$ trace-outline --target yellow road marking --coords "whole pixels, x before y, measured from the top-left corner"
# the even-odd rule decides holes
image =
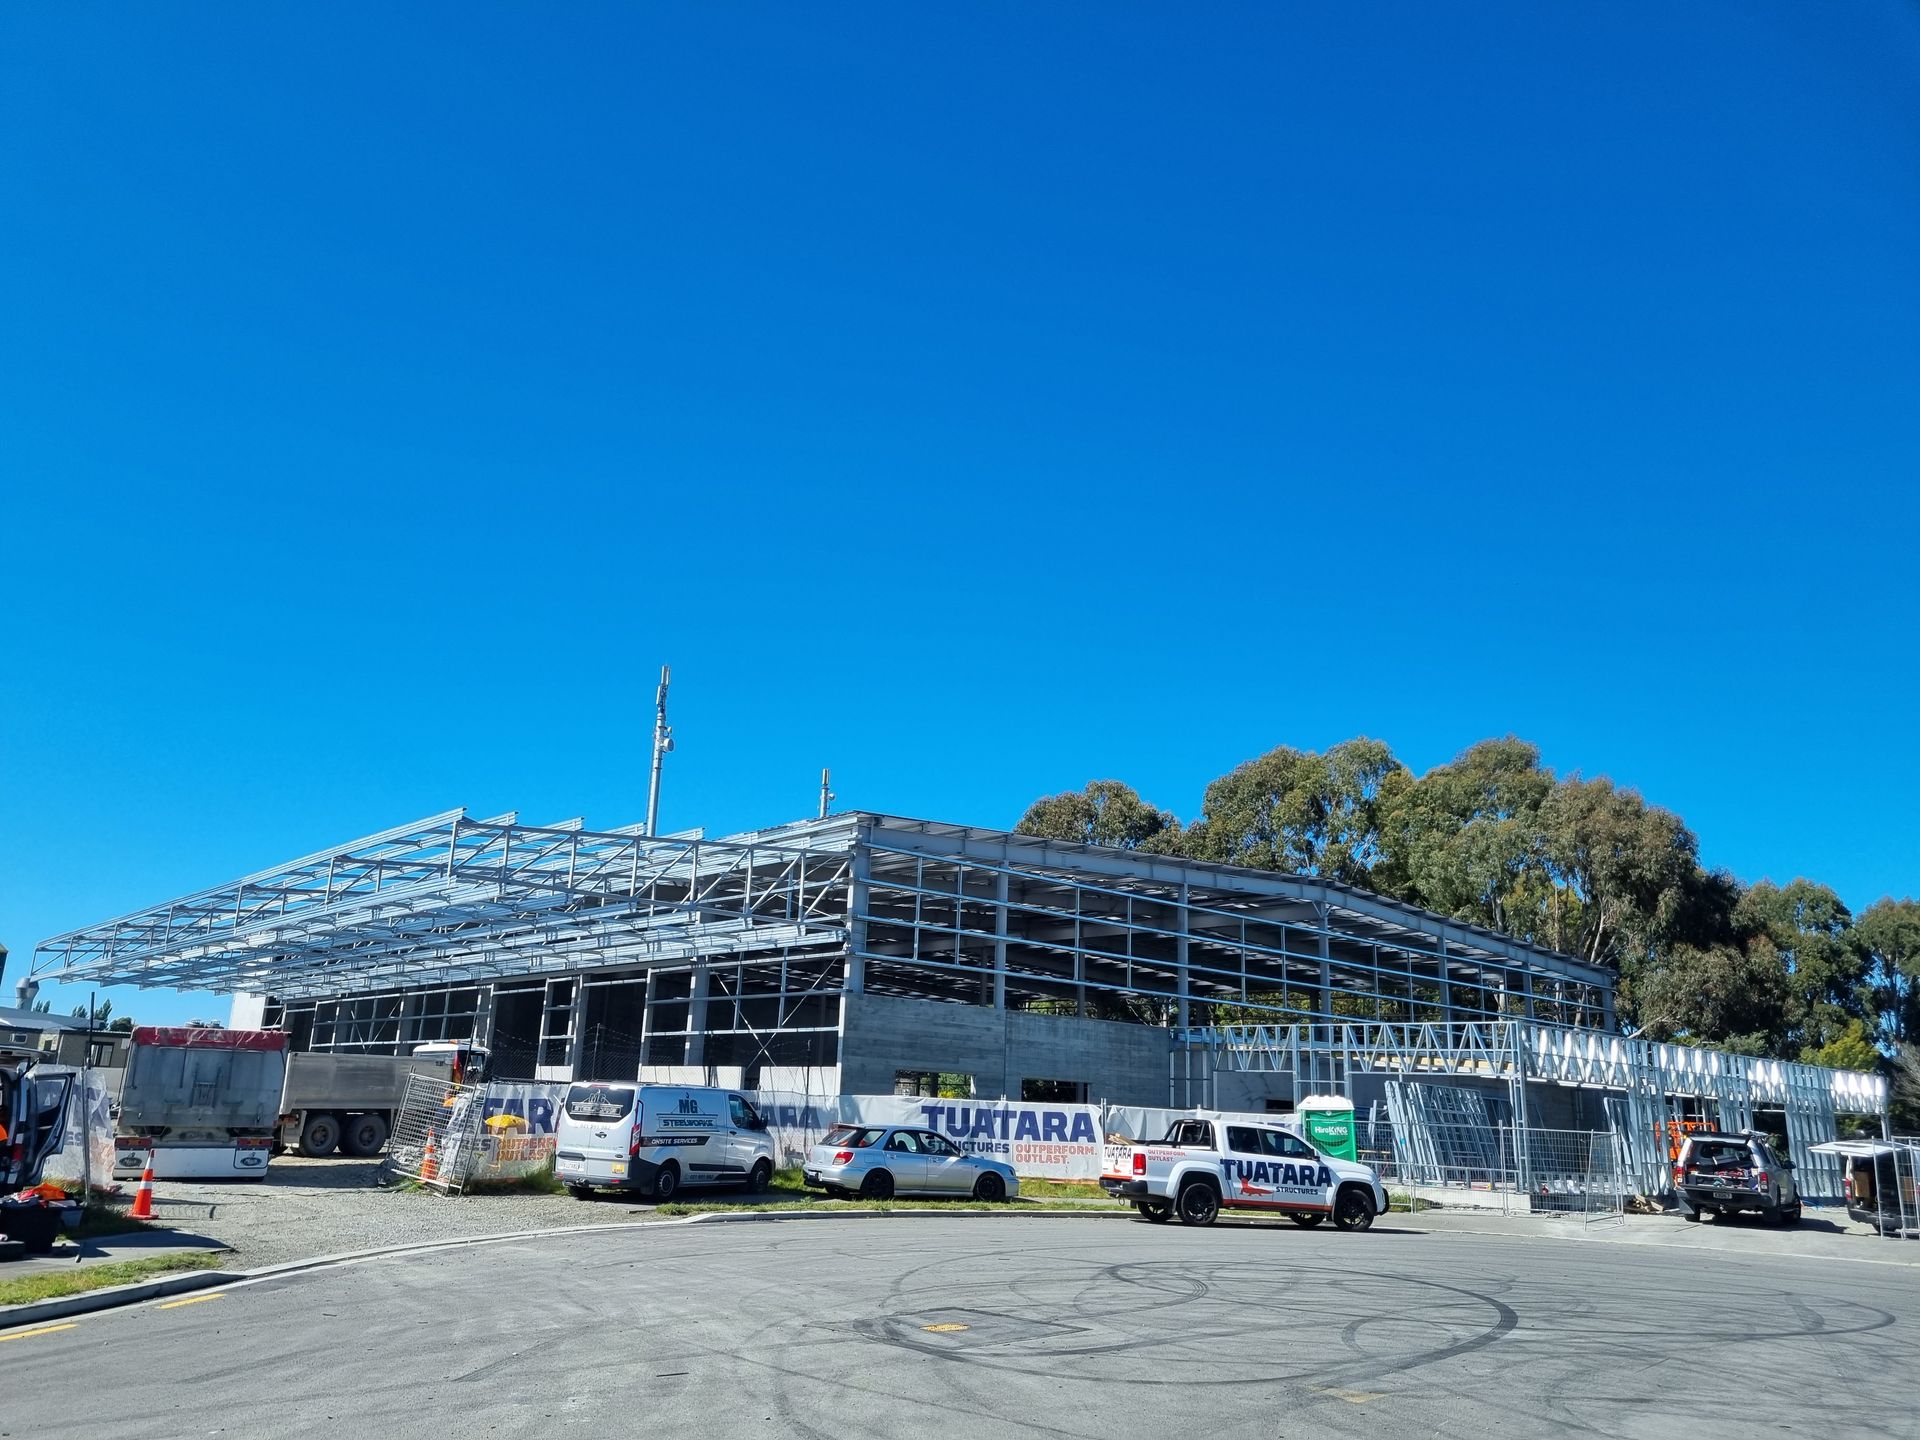
[[[67,1323],[30,1330],[8,1335],[0,1335],[0,1343],[16,1340],[46,1335],[77,1328],[77,1323]]]
[[[162,1303],[154,1308],[160,1309],[167,1309],[224,1298],[224,1292],[191,1296],[183,1299]]]
[[[950,1333],[967,1331],[970,1327],[966,1324],[957,1322],[944,1322],[925,1325],[921,1327],[924,1331],[938,1333]]]
[[[1360,1405],[1385,1397],[1382,1393],[1368,1392],[1314,1386],[1316,1393],[1324,1394],[1351,1404]]]

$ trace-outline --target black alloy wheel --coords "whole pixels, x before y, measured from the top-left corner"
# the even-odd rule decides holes
[[[1370,1228],[1375,1218],[1375,1211],[1371,1196],[1358,1186],[1350,1186],[1340,1191],[1336,1199],[1333,1221],[1338,1229],[1353,1232],[1361,1232]]]
[[[1220,1207],[1220,1195],[1212,1185],[1204,1181],[1191,1181],[1183,1188],[1178,1198],[1178,1213],[1181,1223],[1192,1226],[1209,1226],[1218,1218]]]

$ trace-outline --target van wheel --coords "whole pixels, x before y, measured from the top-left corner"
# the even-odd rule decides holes
[[[1005,1181],[997,1174],[989,1172],[980,1176],[977,1180],[973,1192],[973,1199],[996,1204],[1006,1198]]]
[[[766,1192],[770,1185],[773,1171],[770,1161],[762,1159],[754,1164],[747,1179],[746,1188],[749,1193],[758,1194]]]
[[[1375,1218],[1375,1211],[1372,1197],[1359,1186],[1348,1186],[1340,1191],[1336,1199],[1334,1213],[1334,1222],[1337,1228],[1347,1231],[1360,1232],[1370,1228]]]
[[[388,1139],[388,1126],[380,1115],[361,1115],[350,1118],[342,1137],[341,1147],[347,1155],[358,1158],[368,1158],[377,1155]]]
[[[894,1180],[890,1173],[884,1170],[877,1170],[868,1173],[861,1185],[859,1192],[862,1198],[873,1200],[884,1200],[892,1197],[895,1189]]]
[[[567,1185],[567,1191],[576,1201],[590,1201],[593,1197],[594,1193],[591,1187],[583,1185]]]
[[[1220,1195],[1209,1182],[1196,1180],[1188,1183],[1180,1192],[1177,1204],[1179,1218],[1183,1224],[1194,1226],[1210,1226],[1217,1218],[1220,1207]]]
[[[1318,1213],[1307,1212],[1305,1213],[1295,1213],[1289,1217],[1295,1224],[1305,1228],[1311,1228],[1319,1225],[1325,1217]]]
[[[338,1119],[331,1114],[321,1113],[309,1117],[303,1130],[299,1148],[301,1155],[311,1158],[323,1158],[334,1154],[341,1137],[341,1129]]]
[[[677,1191],[680,1179],[679,1171],[676,1161],[666,1161],[655,1174],[652,1189],[652,1198],[658,1203],[668,1201]]]
[[[1173,1206],[1167,1201],[1148,1201],[1139,1203],[1136,1207],[1137,1211],[1142,1218],[1151,1223],[1162,1224],[1167,1223],[1173,1219]]]

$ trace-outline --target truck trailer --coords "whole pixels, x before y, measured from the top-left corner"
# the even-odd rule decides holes
[[[424,1044],[407,1057],[326,1052],[300,1052],[289,1055],[277,1126],[276,1148],[309,1157],[325,1157],[339,1152],[361,1158],[377,1155],[386,1143],[411,1078],[417,1075],[456,1084],[475,1083],[484,1067],[484,1054],[461,1041]]]
[[[288,1035],[282,1031],[162,1027],[138,1027],[132,1032],[117,1124],[114,1178],[137,1180],[150,1155],[155,1177],[265,1179],[286,1080]]]

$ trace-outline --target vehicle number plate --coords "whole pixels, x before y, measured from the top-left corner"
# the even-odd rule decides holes
[[[611,1166],[611,1173],[617,1176],[625,1176],[627,1169],[625,1162],[614,1162]]]

